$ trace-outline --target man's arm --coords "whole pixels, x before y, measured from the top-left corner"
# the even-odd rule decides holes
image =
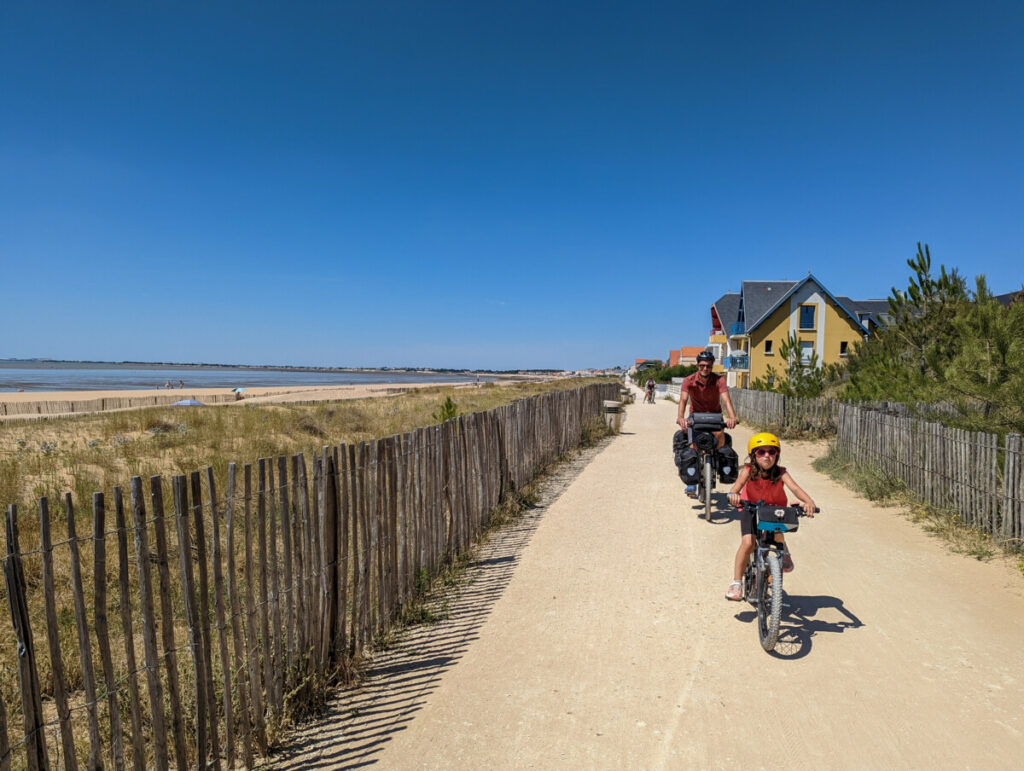
[[[721,394],[722,401],[726,407],[728,416],[726,423],[727,428],[732,429],[735,427],[738,422],[728,389],[726,389],[724,393]]]
[[[686,407],[688,403],[689,397],[688,391],[681,388],[680,393],[680,398],[677,416],[677,424],[684,429],[686,428],[685,416],[686,412]]]

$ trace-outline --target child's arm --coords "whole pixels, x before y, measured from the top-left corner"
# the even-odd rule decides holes
[[[803,505],[805,515],[813,518],[816,506],[810,497],[793,479],[788,471],[782,474],[781,478],[784,483],[796,497],[800,500]]]
[[[733,485],[728,494],[729,503],[735,506],[740,506],[740,492],[748,480],[750,472],[749,467],[744,465],[739,474],[736,481]]]

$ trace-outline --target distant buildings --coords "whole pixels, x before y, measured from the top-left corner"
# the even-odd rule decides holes
[[[779,360],[778,350],[791,335],[796,337],[803,361],[808,362],[816,355],[818,365],[840,362],[848,355],[854,343],[867,337],[884,320],[889,308],[887,300],[870,300],[856,301],[844,296],[836,296],[812,275],[798,281],[743,281],[740,293],[727,293],[711,305],[712,328],[707,346],[716,356],[715,371],[726,372],[728,386],[746,387],[755,379],[765,377],[769,366],[784,371],[786,363]]]

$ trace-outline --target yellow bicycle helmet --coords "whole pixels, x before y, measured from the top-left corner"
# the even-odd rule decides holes
[[[781,446],[778,438],[773,434],[767,432],[763,432],[754,435],[749,441],[748,446],[748,454],[752,456],[756,448],[763,447],[776,447],[781,454]]]

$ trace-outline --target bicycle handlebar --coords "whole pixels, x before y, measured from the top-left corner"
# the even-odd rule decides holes
[[[753,502],[741,500],[738,508],[756,510],[757,507],[763,505],[771,505],[769,504],[765,504],[763,501]],[[795,502],[791,504],[787,504],[788,507],[795,508],[799,510],[798,516],[807,516],[807,512],[805,512],[802,503],[798,502]],[[820,507],[815,506],[813,513],[816,514],[821,512]]]

